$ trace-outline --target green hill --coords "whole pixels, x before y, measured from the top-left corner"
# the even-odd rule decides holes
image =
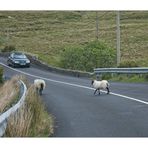
[[[7,45],[14,45],[18,51],[19,50],[33,53],[39,55],[39,58],[54,66],[59,66],[60,60],[60,53],[64,47],[73,46],[82,46],[93,40],[95,40],[96,36],[96,12],[94,11],[91,12],[87,11],[0,11],[0,49],[3,49]],[[148,11],[122,11],[121,14],[121,61],[123,62],[127,60],[135,61],[139,66],[148,66]],[[98,11],[99,23],[99,40],[105,42],[109,46],[116,49],[116,11]]]

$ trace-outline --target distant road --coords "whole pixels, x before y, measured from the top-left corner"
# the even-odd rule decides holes
[[[148,137],[148,84],[124,83],[120,83],[110,82],[112,94],[108,95],[102,91],[100,96],[98,95],[94,96],[93,93],[94,91],[90,84],[90,80],[85,78],[77,78],[69,76],[52,73],[43,69],[40,67],[31,66],[30,68],[15,68],[15,69],[5,66],[4,67],[5,71],[4,72],[7,77],[11,77],[12,76],[20,73],[25,74],[30,82],[33,83],[33,81],[37,76],[41,78],[45,78],[47,86],[43,93],[43,101],[45,104],[49,113],[53,114],[55,117],[55,132],[54,137]],[[6,58],[0,58],[0,63],[6,64]]]

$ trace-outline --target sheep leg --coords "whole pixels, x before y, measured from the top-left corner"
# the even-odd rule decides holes
[[[40,95],[42,95],[42,89],[40,89],[39,92]]]
[[[37,87],[36,90],[37,94],[39,94],[39,89]]]
[[[39,94],[42,95],[43,87],[43,83],[41,83],[41,86],[39,90]]]
[[[107,91],[107,93],[108,95],[110,91],[108,87],[106,87]]]
[[[97,88],[94,92],[94,96],[95,95],[98,89]]]
[[[99,94],[100,96],[100,89],[98,89]]]

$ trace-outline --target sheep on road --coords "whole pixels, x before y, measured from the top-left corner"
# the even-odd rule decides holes
[[[98,90],[100,96],[100,89],[107,89],[107,93],[108,95],[110,91],[109,88],[109,84],[107,80],[98,81],[96,80],[92,80],[91,84],[92,84],[95,89],[94,94],[95,95]]]

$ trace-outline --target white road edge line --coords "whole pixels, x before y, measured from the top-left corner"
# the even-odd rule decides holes
[[[49,81],[63,84],[73,86],[87,89],[94,90],[94,88],[89,87],[81,85],[69,83],[67,82],[59,81],[47,78],[42,77],[35,75],[30,74],[16,69],[10,67],[0,62],[0,64],[12,70],[26,75],[37,78],[43,79]],[[141,103],[146,104],[148,105],[148,102],[142,100],[127,96],[123,95],[110,92],[111,95],[117,96],[131,100],[136,101]],[[102,90],[101,90],[103,92],[107,92]]]

